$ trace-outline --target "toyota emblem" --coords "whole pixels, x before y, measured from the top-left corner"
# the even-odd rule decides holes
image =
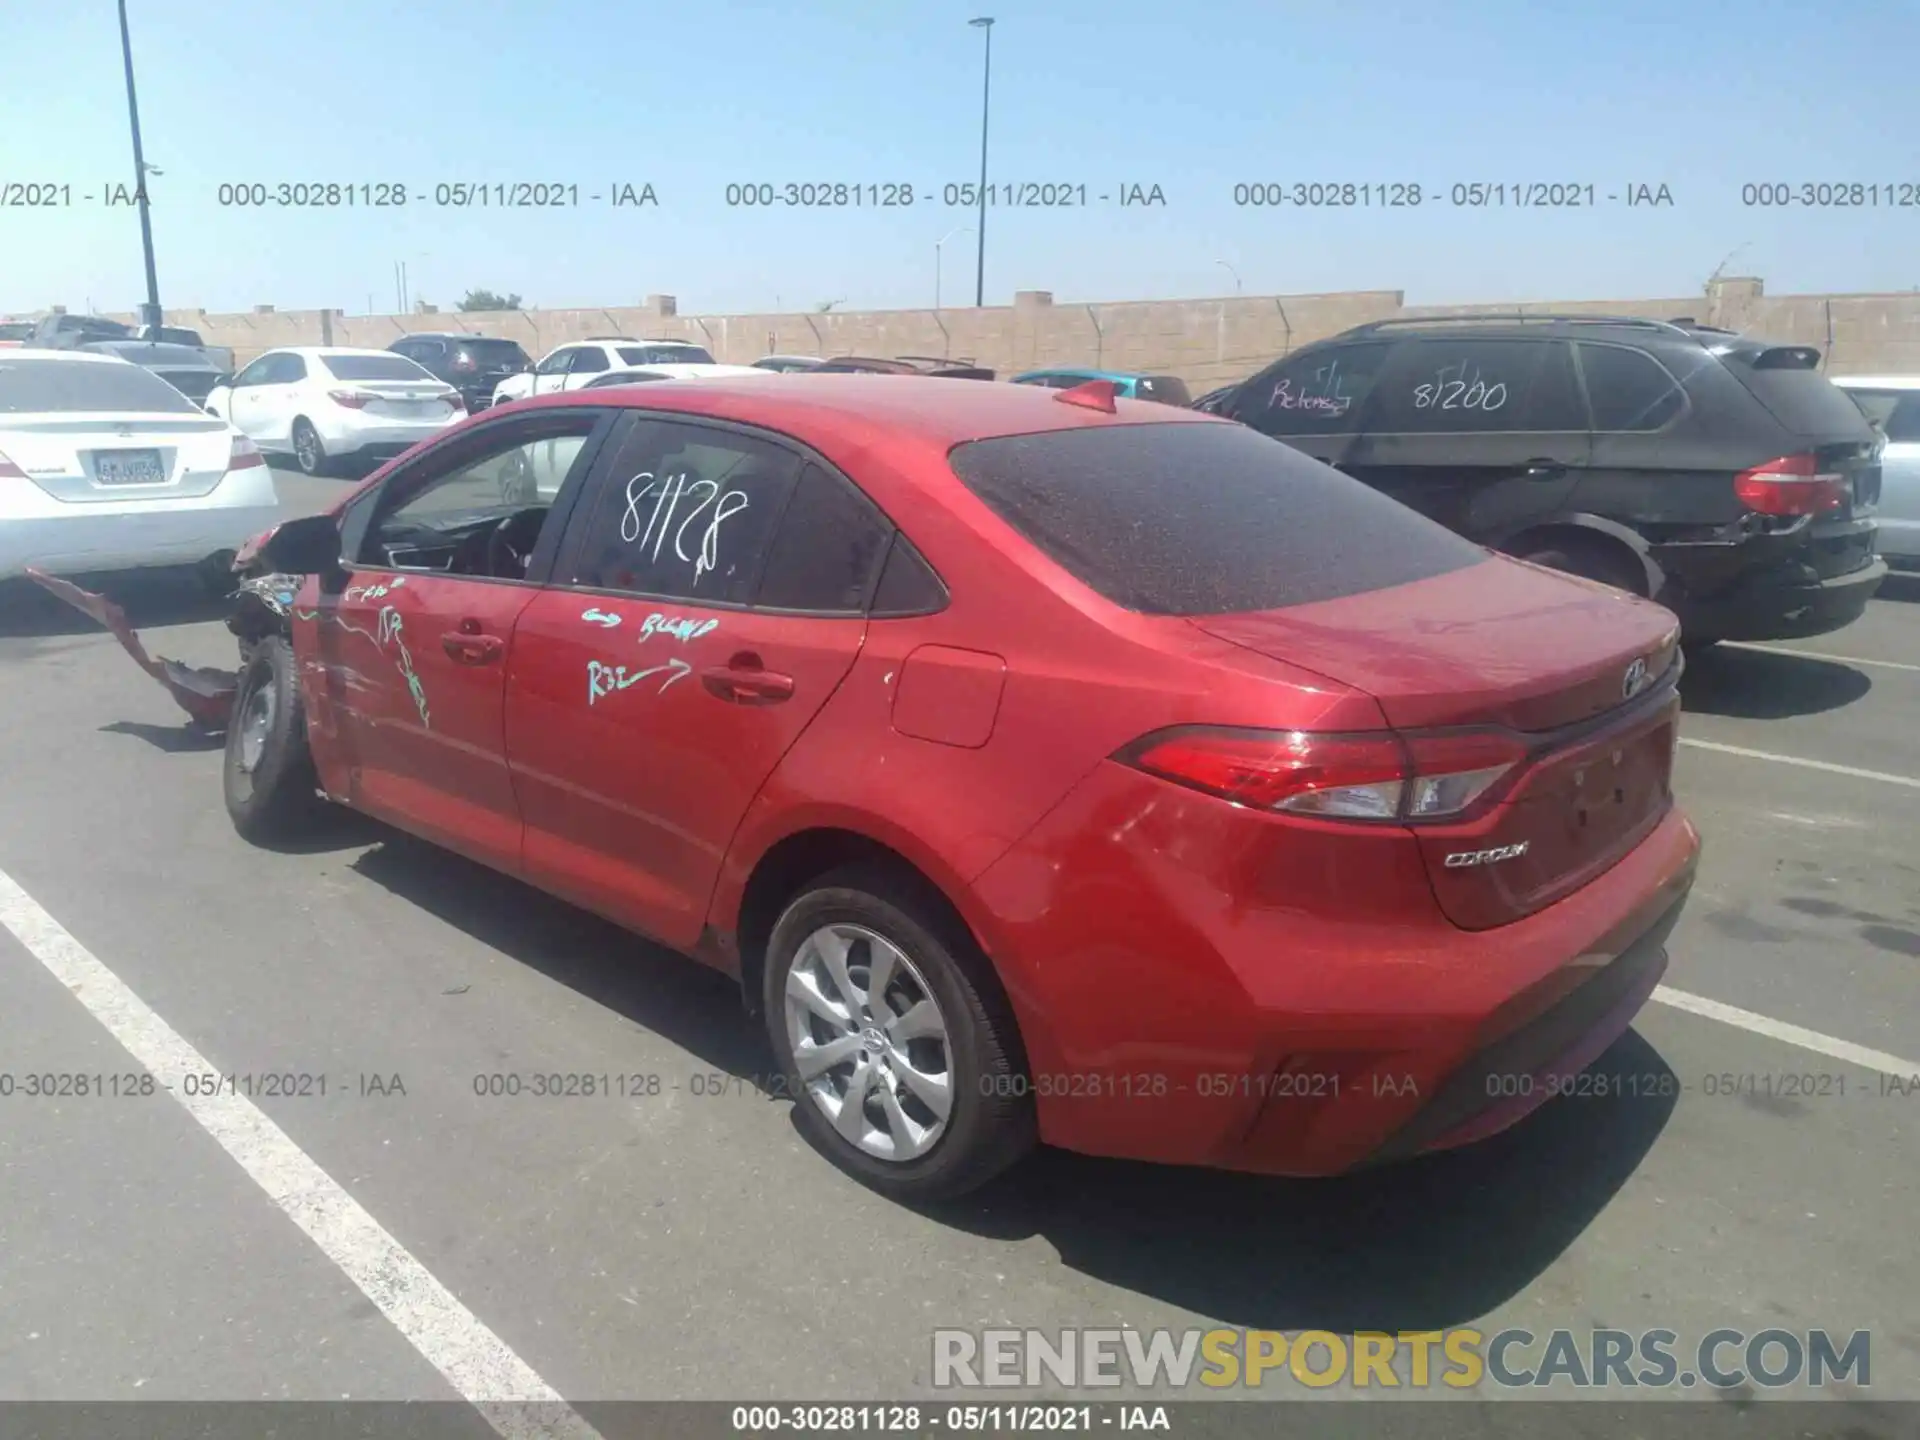
[[[1622,690],[1622,699],[1630,699],[1644,688],[1648,679],[1647,664],[1643,658],[1635,658],[1627,668],[1623,677]]]

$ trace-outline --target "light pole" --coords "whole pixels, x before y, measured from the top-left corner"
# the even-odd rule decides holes
[[[992,17],[978,17],[970,21],[969,25],[983,29],[985,41],[983,81],[983,100],[980,185],[978,198],[977,241],[976,309],[984,305],[984,256],[987,198],[987,153],[991,57],[991,31],[994,21]]]
[[[143,325],[158,327],[163,324],[163,314],[158,295],[156,266],[153,246],[147,186],[148,167],[144,161],[137,108],[137,102],[126,5],[126,0],[119,0],[118,8],[132,140],[137,179],[136,198],[140,216],[147,294],[146,304],[142,307]]]
[[[1217,259],[1215,263],[1227,269],[1234,280],[1236,295],[1242,292],[1241,280],[1236,269],[1224,259]]]
[[[935,242],[936,260],[935,310],[939,310],[941,306],[942,247],[946,241],[958,235],[972,232],[972,227],[961,226],[952,230]]]

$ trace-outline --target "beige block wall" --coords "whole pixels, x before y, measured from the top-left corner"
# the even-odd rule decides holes
[[[1920,372],[1920,293],[1767,296],[1757,278],[1719,280],[1708,295],[1649,299],[1543,301],[1521,305],[1405,305],[1403,291],[1375,291],[1132,302],[1059,303],[1045,292],[1021,292],[1012,306],[927,310],[691,316],[677,315],[672,297],[654,296],[643,306],[471,314],[453,312],[349,317],[338,312],[257,310],[243,315],[169,310],[168,323],[196,327],[208,343],[233,347],[240,363],[276,346],[321,343],[382,348],[409,331],[462,330],[516,339],[536,357],[558,344],[600,333],[683,339],[704,345],[722,362],[743,364],[769,353],[966,356],[1005,375],[1056,363],[1178,375],[1198,392],[1243,378],[1274,357],[1362,322],[1399,317],[1556,311],[1668,318],[1684,316],[1785,342],[1816,345],[1827,353],[1831,373]]]

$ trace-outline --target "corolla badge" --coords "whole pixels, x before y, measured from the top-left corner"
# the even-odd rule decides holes
[[[1623,676],[1622,689],[1622,699],[1630,699],[1646,687],[1649,681],[1648,667],[1644,658],[1635,658],[1627,668]]]
[[[1457,852],[1447,855],[1444,860],[1444,867],[1450,869],[1473,867],[1513,859],[1525,854],[1531,842],[1523,841],[1514,844],[1477,851]]]

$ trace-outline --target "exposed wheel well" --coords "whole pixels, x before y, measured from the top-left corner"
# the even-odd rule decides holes
[[[760,1014],[767,943],[775,924],[790,900],[812,880],[849,864],[868,861],[896,873],[931,908],[930,921],[945,921],[962,936],[971,938],[971,929],[941,887],[898,851],[857,832],[830,827],[801,831],[776,843],[756,864],[743,896],[736,937],[744,1002],[751,1013]]]
[[[1500,548],[1511,554],[1523,557],[1543,551],[1557,550],[1575,558],[1587,558],[1593,561],[1598,572],[1592,576],[1611,583],[1632,582],[1623,586],[1646,598],[1649,588],[1647,570],[1641,556],[1625,542],[1602,531],[1574,525],[1546,525],[1509,538]]]

